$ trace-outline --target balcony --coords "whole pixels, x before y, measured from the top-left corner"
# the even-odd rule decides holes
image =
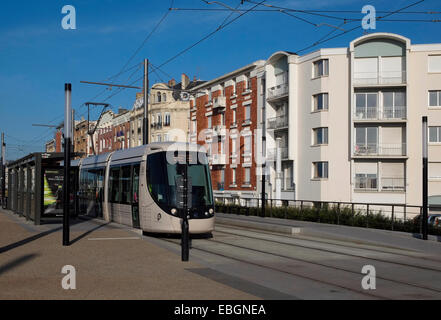
[[[354,116],[354,120],[358,121],[359,120],[403,120],[407,118],[407,110],[406,106],[397,106],[393,107],[384,107],[382,111],[378,108],[370,108],[356,109]]]
[[[382,178],[381,182],[382,188],[382,190],[387,191],[404,191],[405,189],[405,178],[399,178],[393,177],[395,178]]]
[[[161,129],[162,127],[162,123],[160,122],[156,122],[158,123],[151,123],[151,128],[156,129]]]
[[[288,123],[289,119],[287,115],[283,115],[281,116],[268,119],[268,129],[273,130],[284,129],[288,127]]]
[[[282,190],[285,191],[294,191],[295,189],[294,182],[292,178],[286,178],[282,180]]]
[[[266,159],[270,161],[276,161],[277,159],[277,148],[272,148],[267,150],[267,154]],[[288,159],[288,147],[281,147],[280,149],[281,155],[281,160]]]
[[[270,88],[267,90],[267,99],[270,100],[275,100],[287,96],[289,92],[289,88],[288,83],[284,83]]]
[[[376,176],[372,177],[360,176],[362,177],[355,177],[355,189],[362,191],[379,191],[381,184],[381,191],[405,191],[405,178],[399,178],[395,177],[393,178],[389,178],[385,177],[380,179]],[[380,181],[380,185],[378,185],[378,181]]]
[[[211,164],[214,165],[226,165],[226,155],[224,154],[213,154],[211,157]]]
[[[354,145],[354,156],[406,156],[406,143],[388,144],[360,144],[362,143]]]
[[[355,86],[366,85],[389,85],[406,84],[406,71],[390,71],[388,72],[384,72],[380,73],[376,72],[354,72],[354,76],[353,81]]]
[[[378,190],[377,177],[356,176],[355,179],[355,189],[364,190],[370,190],[374,191]]]
[[[226,106],[226,98],[224,96],[220,96],[213,99],[213,109],[220,108],[225,108]]]
[[[226,134],[226,126],[224,125],[216,125],[214,128],[214,133],[219,136],[225,136]]]

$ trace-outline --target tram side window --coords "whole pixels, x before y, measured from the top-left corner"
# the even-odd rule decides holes
[[[110,202],[115,203],[119,203],[120,201],[121,196],[120,183],[120,169],[119,167],[117,168],[111,168],[110,175]]]
[[[156,153],[148,156],[147,161],[147,176],[148,188],[151,195],[156,202],[162,204],[168,204],[168,187],[167,174],[165,166],[165,156],[161,153]]]
[[[122,167],[121,171],[122,171],[121,179],[122,185],[122,196],[121,203],[124,204],[130,204],[131,202],[131,166],[124,166],[126,167]]]

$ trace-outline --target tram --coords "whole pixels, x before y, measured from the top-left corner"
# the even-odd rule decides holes
[[[207,156],[200,146],[184,143],[164,142],[150,144],[73,161],[71,165],[79,168],[79,184],[78,197],[80,214],[96,217],[141,229],[146,232],[163,233],[181,233],[181,212],[177,195],[177,182],[183,175],[183,170],[187,170],[188,177],[191,185],[191,201],[188,205],[189,213],[189,231],[193,234],[208,233],[214,230],[214,202]]]

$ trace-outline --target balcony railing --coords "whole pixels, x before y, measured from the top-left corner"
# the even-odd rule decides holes
[[[295,189],[294,184],[294,182],[292,178],[286,178],[282,180],[282,190],[285,191],[291,191]]]
[[[404,84],[406,81],[406,71],[390,71],[388,72],[384,72],[380,73],[376,72],[354,72],[354,81],[353,79],[355,85],[373,85]]]
[[[266,159],[269,160],[277,160],[277,148],[271,148],[267,150],[267,155]],[[280,149],[281,155],[281,159],[287,159],[288,157],[288,147],[281,147]]]
[[[219,136],[225,136],[226,134],[226,126],[224,125],[216,125],[214,128],[214,133]]]
[[[220,96],[213,99],[213,109],[220,108],[225,108],[226,106],[226,98],[224,96]]]
[[[378,190],[377,177],[368,177],[362,176],[364,177],[357,176],[359,177],[355,177],[355,189],[372,190]]]
[[[393,177],[395,178],[382,178],[381,180],[382,190],[387,190],[396,191],[405,190],[405,178],[397,178]]]
[[[289,119],[287,115],[283,115],[281,116],[268,119],[268,129],[274,130],[275,129],[280,129],[288,127],[288,121]]]
[[[282,97],[288,94],[289,90],[289,88],[288,83],[285,83],[272,87],[267,90],[267,99],[274,99]]]
[[[395,178],[397,177],[392,178],[384,177],[379,179],[375,176],[376,177],[355,177],[355,189],[370,191],[368,190],[378,191],[381,184],[381,191],[405,191],[405,178]],[[380,185],[378,185],[378,181],[380,181]]]
[[[226,155],[224,154],[213,154],[211,157],[211,161],[212,165],[226,165]]]
[[[406,119],[407,115],[407,110],[406,106],[396,106],[394,107],[385,107],[381,110],[377,108],[368,108],[358,109],[356,108],[354,116],[355,120],[383,120],[402,119]]]
[[[406,156],[406,143],[399,143],[397,144],[356,144],[354,147],[354,155],[357,156]]]

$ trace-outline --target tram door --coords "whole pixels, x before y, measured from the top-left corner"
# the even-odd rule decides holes
[[[140,228],[139,213],[139,179],[140,165],[133,165],[132,176],[132,190],[131,194],[132,198],[132,219],[133,227],[136,228]]]

